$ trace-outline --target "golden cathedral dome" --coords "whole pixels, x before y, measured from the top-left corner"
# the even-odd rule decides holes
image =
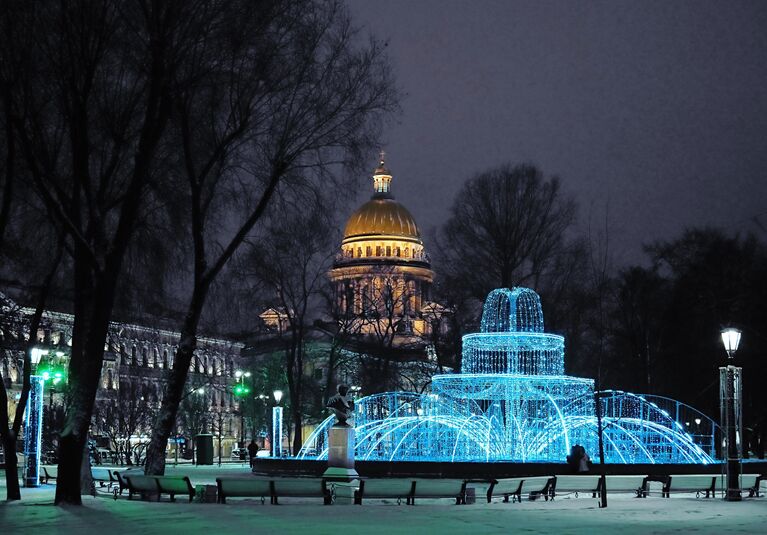
[[[420,233],[413,217],[406,208],[394,200],[390,192],[392,176],[385,164],[383,150],[380,156],[379,164],[373,172],[373,178],[374,194],[371,199],[354,212],[347,222],[344,233],[344,240],[357,237],[393,236],[420,241]]]
[[[420,234],[414,218],[405,207],[391,198],[373,196],[374,198],[364,204],[349,218],[344,231],[344,239],[353,237],[389,235],[416,239],[420,239]]]

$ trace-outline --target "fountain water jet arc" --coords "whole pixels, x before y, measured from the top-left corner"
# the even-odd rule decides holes
[[[594,380],[564,375],[564,337],[545,333],[540,297],[531,288],[494,289],[485,300],[480,332],[463,336],[462,373],[434,375],[431,393],[390,392],[371,395],[358,401],[355,414],[356,442],[355,455],[358,460],[398,461],[459,461],[564,462],[573,444],[580,444],[593,454],[597,449],[597,419],[595,413]],[[713,435],[707,451],[663,408],[642,396],[620,391],[603,392],[603,422],[606,463],[709,463],[713,461]],[[327,459],[327,433],[334,420],[331,416],[313,432],[297,455],[299,459]],[[713,430],[717,426],[710,418],[690,408]]]

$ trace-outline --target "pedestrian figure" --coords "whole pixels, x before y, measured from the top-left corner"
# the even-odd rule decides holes
[[[571,453],[567,457],[567,463],[571,473],[578,473],[589,472],[590,468],[589,465],[590,459],[583,446],[576,444],[571,449]]]
[[[254,440],[251,440],[247,447],[251,469],[254,466],[254,462],[257,456],[259,449],[258,445],[256,444]]]
[[[578,472],[581,473],[585,472],[589,472],[590,468],[589,466],[590,458],[586,452],[584,446],[578,446],[580,451],[579,459]]]

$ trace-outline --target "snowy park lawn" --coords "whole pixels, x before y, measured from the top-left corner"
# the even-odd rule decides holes
[[[735,503],[682,495],[667,499],[654,496],[643,499],[622,495],[610,496],[607,509],[598,509],[596,500],[589,496],[559,496],[553,502],[540,500],[519,503],[481,502],[464,506],[454,506],[450,500],[420,500],[415,506],[397,505],[392,501],[375,500],[360,506],[344,505],[322,506],[319,499],[283,499],[280,506],[261,505],[260,500],[231,500],[227,505],[188,503],[182,498],[177,503],[129,501],[124,496],[115,501],[105,492],[95,497],[84,497],[82,507],[56,507],[52,505],[55,486],[47,485],[37,489],[22,489],[24,500],[12,503],[0,502],[0,533],[24,533],[38,535],[53,533],[98,533],[106,535],[129,534],[190,534],[201,533],[221,535],[258,533],[353,534],[401,533],[537,533],[549,535],[573,533],[612,533],[623,535],[634,533],[767,533],[767,497],[754,498]],[[209,469],[203,469],[197,478],[203,481]],[[4,482],[0,486],[0,492],[5,493]]]

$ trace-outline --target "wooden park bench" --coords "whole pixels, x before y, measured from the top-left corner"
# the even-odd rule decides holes
[[[489,504],[492,500],[493,495],[498,496],[503,496],[503,502],[508,504],[510,496],[512,503],[516,501],[521,502],[523,495],[527,495],[532,500],[542,496],[547,500],[554,481],[554,477],[546,476],[530,476],[532,477],[513,478],[509,478],[493,481],[487,492],[487,500]]]
[[[399,505],[404,497],[406,505],[411,505],[411,500],[414,495],[414,488],[415,482],[411,479],[389,478],[369,478],[369,479],[359,479],[359,487],[354,493],[354,504],[362,504],[363,499],[396,499]]]
[[[95,484],[97,482],[100,488],[105,486],[109,489],[111,489],[114,480],[110,469],[104,468],[91,468],[91,476]]]
[[[159,492],[158,501],[160,501],[162,494],[169,494],[170,498],[170,501],[175,501],[175,495],[188,495],[189,499],[191,503],[195,495],[195,489],[188,476],[147,476],[155,478]]]
[[[760,483],[763,477],[758,474],[741,474],[741,489],[749,492],[748,497],[760,497]]]
[[[767,474],[763,474],[757,476],[754,487],[755,496],[760,498],[761,492],[763,487],[767,487]]]
[[[278,506],[280,497],[322,497],[324,505],[330,505],[332,502],[332,495],[325,479],[321,478],[297,478],[282,477],[282,478],[271,478],[272,488],[271,503]]]
[[[142,471],[134,469],[125,469],[121,470],[111,470],[110,474],[113,478],[114,484],[117,485],[113,488],[113,492],[116,500],[118,494],[122,495],[123,491],[129,489],[127,481],[125,480],[125,476],[132,475],[143,475]]]
[[[157,479],[153,476],[148,476],[132,473],[134,474],[121,474],[121,477],[127,486],[128,492],[129,492],[128,499],[131,500],[134,493],[145,495],[149,497],[156,495],[159,502],[160,494]]]
[[[507,478],[499,480],[493,480],[487,492],[487,502],[491,503],[493,495],[498,496],[503,496],[503,502],[508,504],[510,496],[512,502],[519,500],[521,501],[521,491],[524,478]]]
[[[697,498],[704,492],[706,498],[715,496],[716,490],[717,476],[704,474],[686,474],[684,475],[669,475],[662,489],[662,497],[670,498],[670,492],[679,492],[688,493],[695,492]]]
[[[607,475],[605,477],[607,494],[624,492],[633,493],[638,497],[647,497],[647,485],[648,475]],[[601,490],[601,478],[596,491],[598,494]]]
[[[742,474],[740,477],[740,488],[742,492],[748,492],[748,497],[760,497],[760,486],[762,480],[767,481],[767,478],[758,474]],[[726,477],[722,474],[715,476],[715,488],[721,490],[722,495],[726,494]]]
[[[599,488],[600,475],[590,475],[592,474],[576,475],[564,475],[556,476],[549,490],[549,495],[552,499],[559,494],[567,494],[574,493],[577,499],[579,492],[590,493],[592,497],[596,497],[596,493]]]
[[[42,466],[43,472],[41,479],[43,484],[48,484],[50,479],[56,481],[58,473],[58,466]]]
[[[462,479],[434,479],[416,479],[412,480],[413,485],[410,500],[410,505],[415,505],[415,497],[424,498],[450,498],[455,500],[456,505],[466,504],[466,481]]]
[[[274,503],[272,499],[273,494],[272,483],[270,479],[256,478],[216,478],[217,490],[217,499],[218,503],[226,504],[226,498],[252,497],[257,498],[261,497],[261,503],[264,503],[267,496],[270,498],[270,503]]]

